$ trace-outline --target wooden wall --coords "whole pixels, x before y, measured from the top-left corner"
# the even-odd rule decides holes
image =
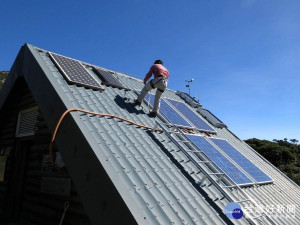
[[[25,80],[19,80],[10,95],[8,100],[0,114],[0,147],[11,147],[12,149],[6,163],[5,179],[3,183],[0,183],[0,224],[8,224],[14,221],[18,224],[39,225],[58,225],[63,215],[65,204],[69,203],[70,205],[65,214],[63,225],[89,225],[90,223],[79,197],[68,173],[57,172],[50,164],[48,160],[49,156],[49,146],[51,135],[40,113],[38,118],[37,129],[34,136],[19,138],[14,137],[18,113],[21,110],[36,106],[34,99],[24,81]],[[67,183],[71,183],[70,187],[68,187]],[[54,150],[57,151],[54,145]]]

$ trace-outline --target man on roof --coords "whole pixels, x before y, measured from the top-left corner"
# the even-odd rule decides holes
[[[146,75],[144,79],[144,83],[145,85],[137,99],[135,99],[135,103],[140,106],[142,102],[147,93],[152,89],[157,88],[156,92],[153,109],[150,113],[151,116],[156,117],[160,107],[160,102],[162,94],[165,90],[167,86],[169,76],[169,72],[166,67],[163,66],[163,64],[162,60],[158,59],[159,60],[155,60],[154,64],[151,67],[149,71]],[[150,82],[146,83],[152,75],[153,73],[154,79],[150,80]]]

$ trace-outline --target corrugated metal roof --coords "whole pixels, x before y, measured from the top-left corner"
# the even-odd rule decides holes
[[[92,137],[99,147],[94,152],[103,151],[105,157],[100,160],[109,163],[113,170],[107,172],[113,181],[118,180],[118,190],[122,189],[130,195],[129,199],[121,194],[125,201],[133,201],[140,210],[134,210],[129,203],[128,206],[135,218],[147,217],[145,223],[154,224],[226,224],[224,217],[216,212],[216,205],[222,212],[228,202],[217,188],[211,185],[207,179],[200,191],[192,184],[191,179],[196,182],[202,179],[203,175],[198,170],[168,137],[163,133],[157,133],[148,131],[118,120],[78,113],[84,128],[84,134]],[[52,72],[51,76],[55,77],[56,86],[61,89],[69,103],[74,107],[95,112],[113,114],[147,126],[154,126],[156,120],[148,116],[149,109],[145,106],[141,108],[135,106],[133,100],[136,96],[133,92],[105,86],[105,91],[101,92],[74,85],[69,85],[50,60],[45,51],[40,50],[39,55]],[[217,132],[216,136],[225,139],[234,146],[251,161],[275,181],[271,184],[242,188],[246,192],[260,204],[265,207],[282,205],[287,206],[296,205],[295,217],[277,216],[270,216],[278,224],[300,224],[299,202],[300,198],[300,189],[280,172],[264,160],[245,143],[237,138],[227,129],[214,128]],[[114,76],[127,88],[140,90],[143,86],[142,81],[115,71]],[[175,91],[169,90],[164,92],[164,97],[182,101],[180,97],[176,95]],[[231,221],[235,224],[249,224],[246,218]],[[263,218],[260,223],[269,224]],[[170,154],[175,160],[174,162],[166,153]],[[140,224],[144,221],[137,219]],[[188,176],[183,172],[187,171]],[[207,196],[212,200],[208,201]]]

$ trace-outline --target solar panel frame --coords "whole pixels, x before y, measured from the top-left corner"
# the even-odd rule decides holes
[[[150,107],[153,107],[155,98],[155,95],[147,93],[144,99],[152,106]]]
[[[48,52],[49,55],[52,60],[62,74],[69,83],[94,89],[100,90],[104,90],[99,81],[92,76],[88,71],[79,61],[63,56],[54,53]]]
[[[196,113],[192,110],[183,102],[167,98],[166,97],[167,102],[168,102],[180,113],[196,128],[200,130],[211,132],[215,132],[215,130],[207,123]]]
[[[103,84],[110,85],[114,87],[118,87],[123,88],[125,87],[111,74],[107,71],[103,70],[99,68],[93,67],[93,68],[102,81]]]
[[[176,125],[180,127],[192,128],[191,124],[184,118],[175,110],[162,98],[161,100],[160,113],[161,115],[165,120],[175,124]],[[155,96],[156,95],[150,94],[149,93],[145,96],[145,100],[153,107]],[[150,102],[148,101],[149,99],[150,97]]]
[[[229,157],[234,161],[246,172],[258,183],[262,184],[263,183],[269,183],[274,181],[260,169],[245,156],[241,153],[225,139],[213,138],[208,138]]]
[[[187,134],[184,134],[187,139],[189,140],[197,147],[212,161],[229,177],[236,183],[239,185],[252,185],[255,183],[227,158],[203,136]]]

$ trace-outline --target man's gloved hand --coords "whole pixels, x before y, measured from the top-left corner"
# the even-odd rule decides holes
[[[146,84],[145,80],[144,82],[143,82],[145,86]]]

